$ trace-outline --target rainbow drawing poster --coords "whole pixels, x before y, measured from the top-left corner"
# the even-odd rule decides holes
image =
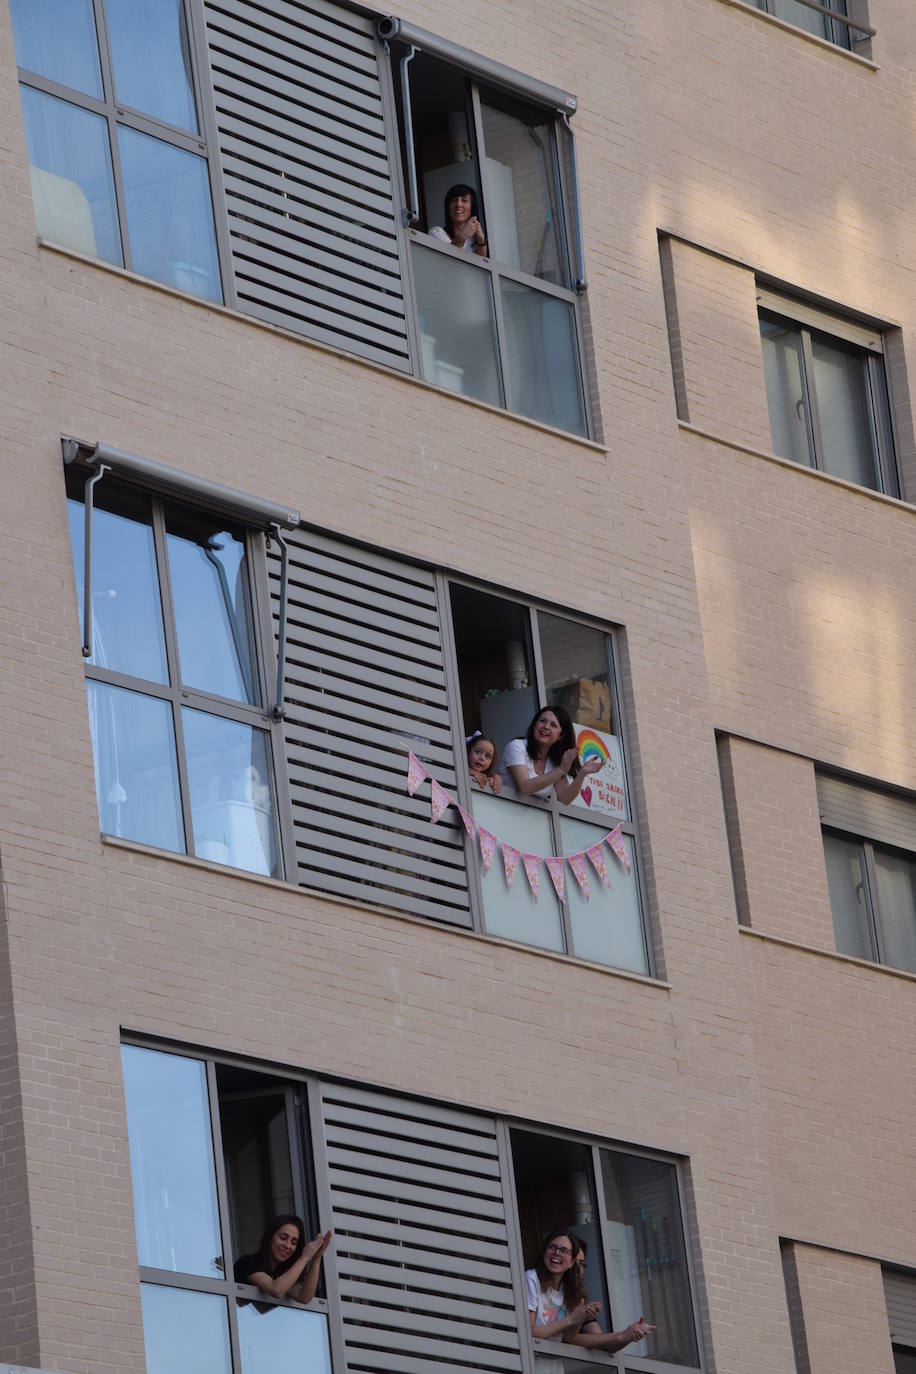
[[[620,818],[626,818],[625,783],[619,744],[617,737],[574,722],[578,753],[584,764],[598,758],[603,765],[600,770],[587,778],[574,805],[584,810],[599,812]]]

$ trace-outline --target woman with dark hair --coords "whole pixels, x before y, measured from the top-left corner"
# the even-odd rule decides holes
[[[562,706],[543,707],[531,721],[525,738],[514,739],[505,746],[498,769],[521,795],[537,795],[545,799],[555,793],[562,804],[571,804],[578,795],[587,777],[600,769],[602,762],[599,758],[582,765],[578,757],[575,734],[570,716]]]
[[[266,1226],[257,1252],[239,1257],[234,1266],[235,1282],[253,1284],[266,1294],[274,1298],[290,1297],[301,1303],[309,1303],[314,1296],[317,1286],[322,1255],[330,1243],[333,1233],[320,1234],[306,1244],[304,1223],[292,1213],[273,1217]]]
[[[444,208],[445,228],[436,225],[428,230],[431,236],[467,252],[473,252],[480,256],[487,256],[486,239],[479,218],[478,197],[475,189],[469,185],[461,183],[451,186],[445,195]]]
[[[578,1240],[567,1231],[559,1230],[548,1233],[542,1241],[539,1254],[534,1264],[525,1274],[529,1315],[532,1335],[540,1339],[562,1338],[568,1342],[583,1323],[594,1320],[599,1305],[585,1302],[580,1271],[574,1260]]]
[[[655,1331],[656,1327],[646,1322],[643,1316],[621,1331],[604,1332],[596,1319],[597,1315],[582,1324],[581,1328],[569,1337],[571,1342],[584,1348],[601,1350],[607,1353],[615,1353],[631,1343],[639,1340]],[[587,1242],[577,1236],[572,1236],[572,1242],[576,1251],[574,1258],[574,1268],[578,1271],[584,1297],[584,1275],[587,1253]],[[601,1303],[594,1303],[589,1305],[600,1310]]]

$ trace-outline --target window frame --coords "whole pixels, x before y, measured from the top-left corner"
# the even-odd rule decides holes
[[[853,16],[849,14],[847,0],[795,0],[813,13],[820,13],[825,20],[826,33],[813,35],[845,51],[855,53],[857,44],[868,43],[875,31],[856,22]],[[770,16],[789,24],[794,22],[774,13],[772,6],[773,0],[749,0],[752,4]],[[843,11],[834,7],[838,4],[843,4]],[[801,24],[794,27],[802,28]]]
[[[868,423],[872,442],[877,481],[876,487],[852,482],[864,490],[872,490],[900,500],[901,484],[897,455],[900,449],[894,400],[885,354],[883,331],[879,328],[870,329],[787,297],[783,297],[757,284],[758,326],[770,321],[796,332],[799,341],[802,397],[809,460],[807,466],[828,476],[836,476],[825,463],[812,350],[812,335],[822,336],[828,343],[856,351],[863,368],[868,409]],[[887,435],[882,420],[882,391],[890,430]],[[798,461],[778,454],[790,463]]]
[[[295,863],[295,844],[292,836],[282,721],[272,711],[268,647],[273,642],[267,631],[272,625],[266,558],[266,536],[241,520],[226,518],[243,540],[249,591],[254,684],[259,704],[246,703],[188,686],[182,681],[171,567],[169,561],[165,509],[167,505],[212,519],[214,512],[205,502],[167,495],[104,469],[110,487],[128,494],[138,493],[149,501],[150,523],[165,654],[167,682],[161,683],[90,663],[87,657],[83,659],[86,681],[95,681],[169,704],[175,749],[184,850],[175,851],[146,843],[147,847],[171,854],[176,852],[200,862],[215,862],[196,855],[182,708],[197,710],[206,715],[243,724],[266,736],[271,758],[269,779],[278,871],[274,879],[282,882]],[[253,872],[233,865],[218,865],[238,874]],[[100,829],[101,838],[122,839]],[[74,473],[74,484],[82,477],[82,469]],[[85,505],[85,484],[78,504]],[[66,500],[78,500],[67,489]]]
[[[874,848],[905,858],[916,869],[916,852],[912,851],[845,830],[831,824],[822,824],[822,835],[841,839],[858,847],[863,880],[863,898],[872,954],[866,961],[903,972],[913,972],[890,962],[886,956],[886,939],[883,925]]]
[[[437,571],[436,577],[443,642],[447,690],[456,766],[458,801],[469,812],[473,813],[473,799],[466,762],[466,747],[456,643],[449,588],[459,586],[510,602],[528,613],[527,629],[534,686],[541,711],[548,704],[539,636],[538,611],[593,629],[604,637],[607,654],[609,691],[621,754],[629,816],[625,819],[594,811],[596,828],[608,822],[608,832],[618,826],[631,843],[647,973],[634,975],[657,978],[656,961],[650,936],[648,896],[645,878],[645,861],[633,793],[634,772],[630,758],[629,728],[621,693],[620,629],[603,624],[586,615],[449,572]],[[564,854],[560,822],[565,818],[589,824],[590,818],[580,807],[565,805],[555,796],[546,799],[518,794],[510,803],[532,807],[548,817],[554,854]],[[469,887],[472,930],[487,935],[482,865],[477,843],[464,834],[465,856]],[[577,959],[568,899],[561,903],[557,897],[565,949],[551,953]],[[547,882],[551,897],[555,896],[548,877]],[[615,969],[615,965],[601,964],[602,968]],[[535,944],[525,948],[540,949]]]
[[[126,198],[117,129],[122,126],[202,158],[206,167],[220,286],[220,300],[215,302],[208,297],[199,298],[212,304],[232,304],[227,286],[231,279],[229,248],[218,156],[212,122],[212,87],[203,57],[196,15],[196,0],[179,0],[185,19],[194,104],[198,127],[196,134],[135,109],[116,99],[115,74],[104,0],[90,0],[95,29],[102,93],[99,98],[17,65],[18,84],[57,98],[103,118],[106,123],[123,270],[134,272],[128,227]],[[167,282],[161,282],[170,289],[177,289]]]

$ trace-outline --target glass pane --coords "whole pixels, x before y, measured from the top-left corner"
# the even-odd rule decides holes
[[[675,1168],[662,1162],[607,1150],[600,1150],[605,1197],[609,1247],[616,1260],[612,1298],[615,1329],[620,1330],[643,1315],[658,1330],[627,1348],[627,1354],[694,1367],[699,1364]]]
[[[182,684],[243,702],[256,703],[250,587],[244,539],[222,528],[220,522],[184,511],[169,509],[166,514],[167,542]]]
[[[120,102],[171,124],[196,133],[198,129],[194,100],[190,48],[183,0],[106,0],[106,9],[117,96]]]
[[[558,285],[568,286],[569,278],[562,217],[560,210],[553,142],[554,121],[542,110],[490,92],[480,105],[485,148],[486,222],[490,254],[500,262]]]
[[[568,871],[566,880],[574,953],[578,957],[644,974],[649,972],[641,914],[634,845],[630,836],[623,836],[632,863],[629,875],[606,845],[604,851],[611,887],[606,888],[589,864],[589,882],[590,898],[586,901],[577,882]],[[584,850],[601,840],[607,833],[607,826],[598,827],[563,816],[560,822],[563,851],[567,854]]]
[[[603,767],[588,778],[575,804],[583,809],[599,811],[614,817],[627,819],[626,782],[620,745],[614,720],[609,667],[609,643],[606,635],[598,630],[561,617],[538,611],[538,625],[547,704],[564,707],[573,719],[580,756],[584,760],[601,759]]]
[[[806,465],[811,463],[802,379],[801,340],[799,330],[761,317],[759,321],[773,453]]]
[[[87,691],[100,828],[102,833],[181,853],[185,852],[171,706],[167,702],[87,678]]]
[[[498,406],[502,404],[489,273],[474,266],[414,244],[412,249],[421,351],[422,377],[436,385]]]
[[[198,857],[261,874],[278,877],[278,855],[271,789],[271,770],[266,733],[244,724],[184,707],[182,714],[194,836],[194,852]]]
[[[873,960],[877,955],[873,948],[860,845],[825,832],[823,839],[837,952]]]
[[[817,411],[823,448],[820,460],[824,470],[835,476],[875,489],[879,487],[876,456],[868,394],[865,356],[860,351],[829,343],[813,335],[812,343]]]
[[[564,946],[560,909],[546,868],[542,867],[539,899],[536,904],[520,861],[512,890],[507,887],[501,854],[498,850],[488,874],[481,878],[487,932],[561,952]],[[473,812],[476,820],[501,841],[505,841],[522,851],[545,855],[554,853],[548,814],[537,808],[476,791],[473,796]]]
[[[17,65],[56,82],[99,98],[102,94],[99,59],[92,0],[11,0],[12,23]]]
[[[827,17],[801,3],[800,0],[770,0],[769,9],[772,14],[818,36],[829,39],[831,35],[828,27],[829,21]],[[822,3],[830,4],[830,0],[822,0]]]
[[[231,1364],[226,1301],[221,1296],[144,1283],[141,1292],[147,1374],[230,1374]]]
[[[211,1130],[204,1062],[127,1045],[121,1046],[139,1263],[143,1266],[215,1278],[223,1277],[222,1247],[220,1239]],[[174,1290],[157,1290],[157,1296]]]
[[[119,266],[123,263],[121,248],[106,119],[100,116],[32,88],[20,87],[37,233],[41,237]]]
[[[884,961],[893,967],[916,973],[916,858],[874,846],[874,856],[878,893],[878,906],[884,946]]]
[[[258,1251],[266,1220],[271,1216],[296,1212],[285,1095],[282,1091],[259,1090],[241,1085],[237,1090],[226,1087],[227,1081],[245,1083],[255,1079],[254,1075],[241,1075],[238,1071],[218,1068],[220,1121],[230,1207],[234,1257]]]
[[[285,1307],[239,1304],[238,1316],[242,1374],[275,1374],[281,1370],[309,1372],[307,1374],[331,1374],[327,1318],[319,1313]]]
[[[222,301],[207,165],[203,158],[121,125],[118,130],[133,270],[200,298]]]
[[[102,489],[105,477],[94,490],[92,550],[93,624],[93,651],[89,663],[153,682],[167,683],[168,675],[155,551],[148,499],[127,494],[123,501],[112,501],[117,510],[104,509]],[[68,513],[81,631],[83,635],[84,589],[85,507],[82,501],[68,500]]]
[[[884,457],[884,470],[881,475],[881,488],[888,494],[895,497],[900,496],[895,450],[895,443],[884,361],[880,356],[874,356],[870,359],[873,382],[873,399],[876,413],[875,418],[877,427],[880,433],[880,444]]]
[[[513,410],[532,419],[581,435],[587,432],[578,357],[574,307],[569,302],[503,278],[500,285],[505,331],[505,362]]]

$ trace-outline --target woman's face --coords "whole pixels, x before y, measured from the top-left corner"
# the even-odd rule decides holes
[[[545,710],[539,716],[536,723],[534,732],[535,738],[544,751],[548,751],[555,744],[562,734],[562,729],[556,715],[550,710]]]
[[[463,194],[452,198],[449,202],[449,213],[453,225],[465,223],[471,217],[471,195]]]
[[[481,740],[473,743],[470,747],[468,755],[469,765],[472,771],[486,773],[492,764],[494,755],[494,747],[489,741]]]
[[[543,1262],[547,1270],[553,1278],[559,1279],[570,1269],[573,1263],[574,1246],[571,1238],[565,1234],[553,1238],[545,1247],[543,1255]]]
[[[299,1243],[299,1228],[290,1222],[282,1226],[276,1231],[271,1239],[271,1259],[278,1264],[290,1258]]]

